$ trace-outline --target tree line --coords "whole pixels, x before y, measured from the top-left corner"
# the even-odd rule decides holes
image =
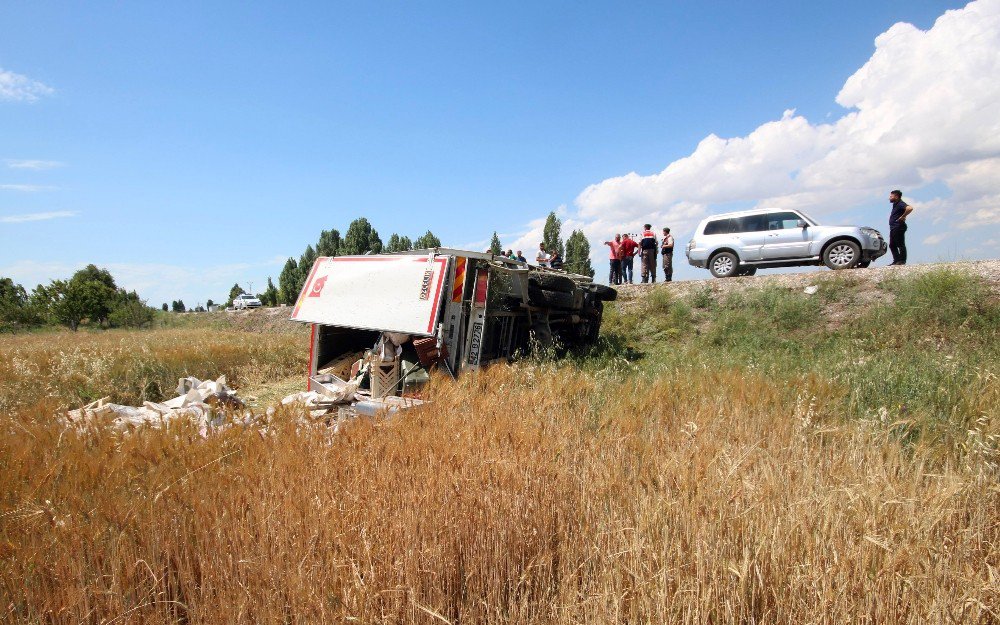
[[[62,324],[76,331],[83,322],[100,327],[139,327],[152,324],[155,313],[136,293],[119,287],[109,272],[90,264],[67,280],[53,280],[48,286],[39,284],[30,292],[9,278],[0,277],[0,331],[10,331],[37,326]],[[366,218],[360,217],[351,222],[343,236],[338,229],[322,230],[315,245],[309,244],[299,258],[289,257],[279,275],[277,286],[269,276],[265,291],[256,295],[265,306],[294,305],[316,258],[377,253],[389,253],[440,247],[442,241],[429,230],[414,239],[393,232],[385,243]],[[564,259],[564,268],[569,272],[594,276],[590,261],[590,245],[581,230],[574,230],[565,242],[561,238],[561,222],[553,211],[548,215],[543,231],[543,243],[546,251],[558,250]],[[169,305],[163,302],[162,311],[184,312],[188,310],[182,300],[175,300]],[[246,291],[238,284],[234,284],[225,305],[230,307],[234,299]],[[498,235],[494,232],[489,250],[496,254],[504,254]],[[529,262],[533,262],[536,250],[525,250]],[[199,312],[206,310],[200,304],[194,311]],[[214,302],[208,299],[206,306],[213,306]]]
[[[141,327],[152,323],[155,312],[134,292],[118,287],[110,272],[90,264],[75,273],[67,280],[54,280],[48,285],[39,284],[29,293],[22,285],[14,283],[11,278],[0,277],[0,331],[9,331],[47,325],[64,325],[75,331],[85,322],[100,327]]]

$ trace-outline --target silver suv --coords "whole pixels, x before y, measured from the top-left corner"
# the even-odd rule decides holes
[[[754,274],[759,267],[780,267],[824,264],[833,270],[857,267],[867,267],[874,260],[886,253],[886,242],[878,231],[870,227],[850,226],[823,226],[800,211],[784,209],[757,209],[717,215],[707,218],[700,223],[686,249],[686,254],[690,264],[700,268],[708,268],[714,277],[725,277]]]

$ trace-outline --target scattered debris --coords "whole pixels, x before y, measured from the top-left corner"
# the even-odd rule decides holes
[[[218,427],[224,423],[225,410],[242,410],[246,406],[226,384],[226,379],[223,375],[216,380],[203,381],[193,377],[180,378],[177,389],[178,396],[165,402],[144,402],[142,406],[129,406],[111,403],[106,396],[79,409],[68,411],[66,415],[69,425],[87,425],[103,418],[108,418],[116,429],[127,429],[131,427],[146,426],[161,427],[167,423],[179,419],[188,419],[197,426],[204,437],[210,427]]]
[[[401,409],[423,404],[423,400],[412,397],[400,397],[391,395],[383,397],[373,396],[371,391],[360,388],[364,377],[371,364],[365,363],[364,368],[360,367],[356,376],[349,381],[345,381],[332,374],[321,374],[310,377],[310,386],[313,390],[296,393],[287,396],[281,401],[282,405],[300,403],[308,409],[312,417],[320,417],[334,415],[338,420],[355,417],[360,415],[371,416],[381,413],[393,413]]]
[[[819,289],[819,285],[810,285],[803,289],[803,292],[808,295],[811,295],[817,293]]]

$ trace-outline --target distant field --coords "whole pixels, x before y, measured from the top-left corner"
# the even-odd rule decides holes
[[[432,404],[391,420],[359,421],[333,437],[322,427],[302,427],[297,415],[280,409],[264,428],[234,428],[206,439],[183,427],[118,434],[106,430],[64,431],[52,414],[104,394],[125,402],[162,398],[182,375],[228,376],[235,387],[257,394],[303,379],[306,336],[259,311],[236,317],[215,316],[160,330],[0,336],[0,476],[0,609],[6,622],[165,622],[830,623],[1000,622],[1000,295],[992,274],[955,267],[888,272],[826,272],[807,278],[819,291],[807,296],[797,278],[751,279],[630,291],[607,311],[599,345],[559,360],[555,353],[452,381],[435,379]]]

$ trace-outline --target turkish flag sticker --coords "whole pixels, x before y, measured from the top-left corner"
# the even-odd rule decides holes
[[[320,297],[328,276],[323,276],[316,279],[313,284],[311,289],[307,297]]]

